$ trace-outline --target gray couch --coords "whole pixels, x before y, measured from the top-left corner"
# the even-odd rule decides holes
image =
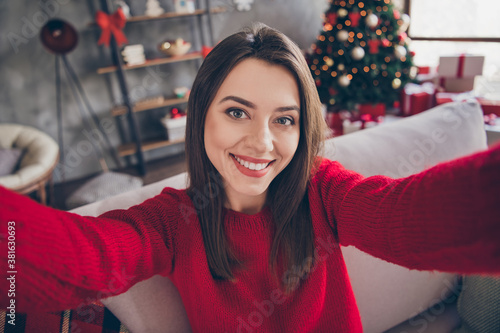
[[[479,105],[473,102],[447,104],[408,118],[387,122],[375,127],[328,140],[325,146],[324,156],[341,162],[344,166],[367,176],[381,174],[393,177],[403,177],[437,164],[487,148],[482,113]],[[365,332],[409,333],[414,332],[450,332],[461,323],[456,308],[456,288],[461,276],[446,273],[413,271],[375,258],[352,247],[346,247],[343,251],[360,312]],[[102,301],[132,332],[176,332],[189,331],[189,324],[177,291],[167,278],[155,276],[134,286],[125,293]],[[113,208],[127,208],[157,194],[165,187],[184,188],[187,181],[185,173],[112,198],[76,209],[77,214],[96,215]],[[423,312],[419,317],[413,317]]]

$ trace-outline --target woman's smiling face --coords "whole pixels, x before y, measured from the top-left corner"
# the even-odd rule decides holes
[[[261,210],[264,206],[267,190],[271,182],[291,161],[298,146],[300,134],[300,101],[298,85],[292,73],[283,66],[274,65],[264,61],[250,58],[236,65],[223,82],[207,112],[205,123],[204,139],[206,152],[211,162],[223,177],[227,199],[226,207],[236,211],[252,214]]]

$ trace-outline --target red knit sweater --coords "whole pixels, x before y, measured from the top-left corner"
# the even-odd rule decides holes
[[[1,307],[5,309],[11,299],[5,291],[9,289],[10,268],[6,266],[8,221],[15,222],[15,302],[17,311],[51,311],[77,307],[84,302],[124,292],[133,285],[156,274],[168,275],[180,291],[193,331],[201,332],[362,332],[360,317],[339,246],[353,245],[375,256],[414,269],[469,273],[500,273],[500,145],[491,150],[439,165],[419,174],[398,180],[377,176],[367,178],[343,168],[339,163],[325,160],[311,182],[308,191],[318,261],[312,273],[291,296],[284,296],[268,267],[271,237],[271,211],[267,208],[254,215],[225,210],[225,220],[230,241],[239,258],[245,262],[247,270],[236,270],[237,282],[215,281],[210,276],[199,224],[191,201],[184,191],[167,188],[159,195],[127,210],[118,210],[107,213],[98,218],[85,217],[44,207],[28,199],[1,188],[0,230],[1,268]]]

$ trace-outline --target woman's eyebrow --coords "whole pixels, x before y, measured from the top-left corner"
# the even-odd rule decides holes
[[[220,104],[226,101],[231,100],[237,102],[246,106],[250,108],[255,109],[256,107],[257,106],[253,103],[249,101],[239,97],[230,95],[225,97],[218,103]]]
[[[220,104],[226,101],[231,100],[246,106],[253,109],[256,109],[256,105],[253,103],[240,97],[239,97],[231,95],[225,97],[218,103]],[[282,112],[294,110],[300,113],[300,109],[297,105],[293,105],[289,106],[278,107],[275,111]]]

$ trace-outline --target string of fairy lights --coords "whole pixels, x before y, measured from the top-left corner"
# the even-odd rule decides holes
[[[413,65],[412,61],[413,53],[408,51],[408,38],[406,32],[410,22],[409,16],[401,13],[393,6],[390,0],[331,0],[330,7],[323,16],[323,29],[316,41],[312,46],[312,54],[308,59],[311,71],[315,79],[322,102],[332,105],[339,103],[339,96],[343,105],[365,99],[375,101],[379,99],[388,98],[388,90],[397,90],[404,84],[415,78],[417,69]],[[365,90],[364,95],[354,91],[352,85]],[[341,89],[343,94],[338,94]]]

